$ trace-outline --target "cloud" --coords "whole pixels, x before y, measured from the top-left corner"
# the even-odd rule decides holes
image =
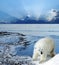
[[[25,15],[32,19],[36,20],[40,20],[39,19],[41,15],[41,12],[39,10],[35,9],[31,10],[32,9],[26,10],[27,11],[27,15]]]
[[[55,20],[57,18],[58,14],[59,14],[57,10],[53,9],[51,9],[48,13],[46,18],[48,21]]]

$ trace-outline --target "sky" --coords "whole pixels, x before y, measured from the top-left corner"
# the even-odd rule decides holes
[[[21,18],[26,15],[31,16],[29,15],[33,16],[36,16],[37,18],[41,15],[47,14],[46,13],[46,12],[52,9],[54,9],[59,10],[59,0],[0,0],[0,11],[2,11],[8,13],[10,15],[14,16],[18,18]]]

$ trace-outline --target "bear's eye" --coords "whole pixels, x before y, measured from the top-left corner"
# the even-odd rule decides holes
[[[42,54],[43,54],[42,50],[41,53]]]

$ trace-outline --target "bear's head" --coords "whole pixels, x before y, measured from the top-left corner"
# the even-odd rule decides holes
[[[38,52],[39,56],[43,55],[44,54],[43,49],[38,49]]]

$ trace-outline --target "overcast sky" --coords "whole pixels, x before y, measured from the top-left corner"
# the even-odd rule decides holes
[[[13,16],[20,18],[20,17],[28,14],[28,15],[32,15],[39,16],[42,14],[46,13],[48,10],[53,9],[59,9],[59,0],[0,0],[0,11],[6,12],[7,13]]]

